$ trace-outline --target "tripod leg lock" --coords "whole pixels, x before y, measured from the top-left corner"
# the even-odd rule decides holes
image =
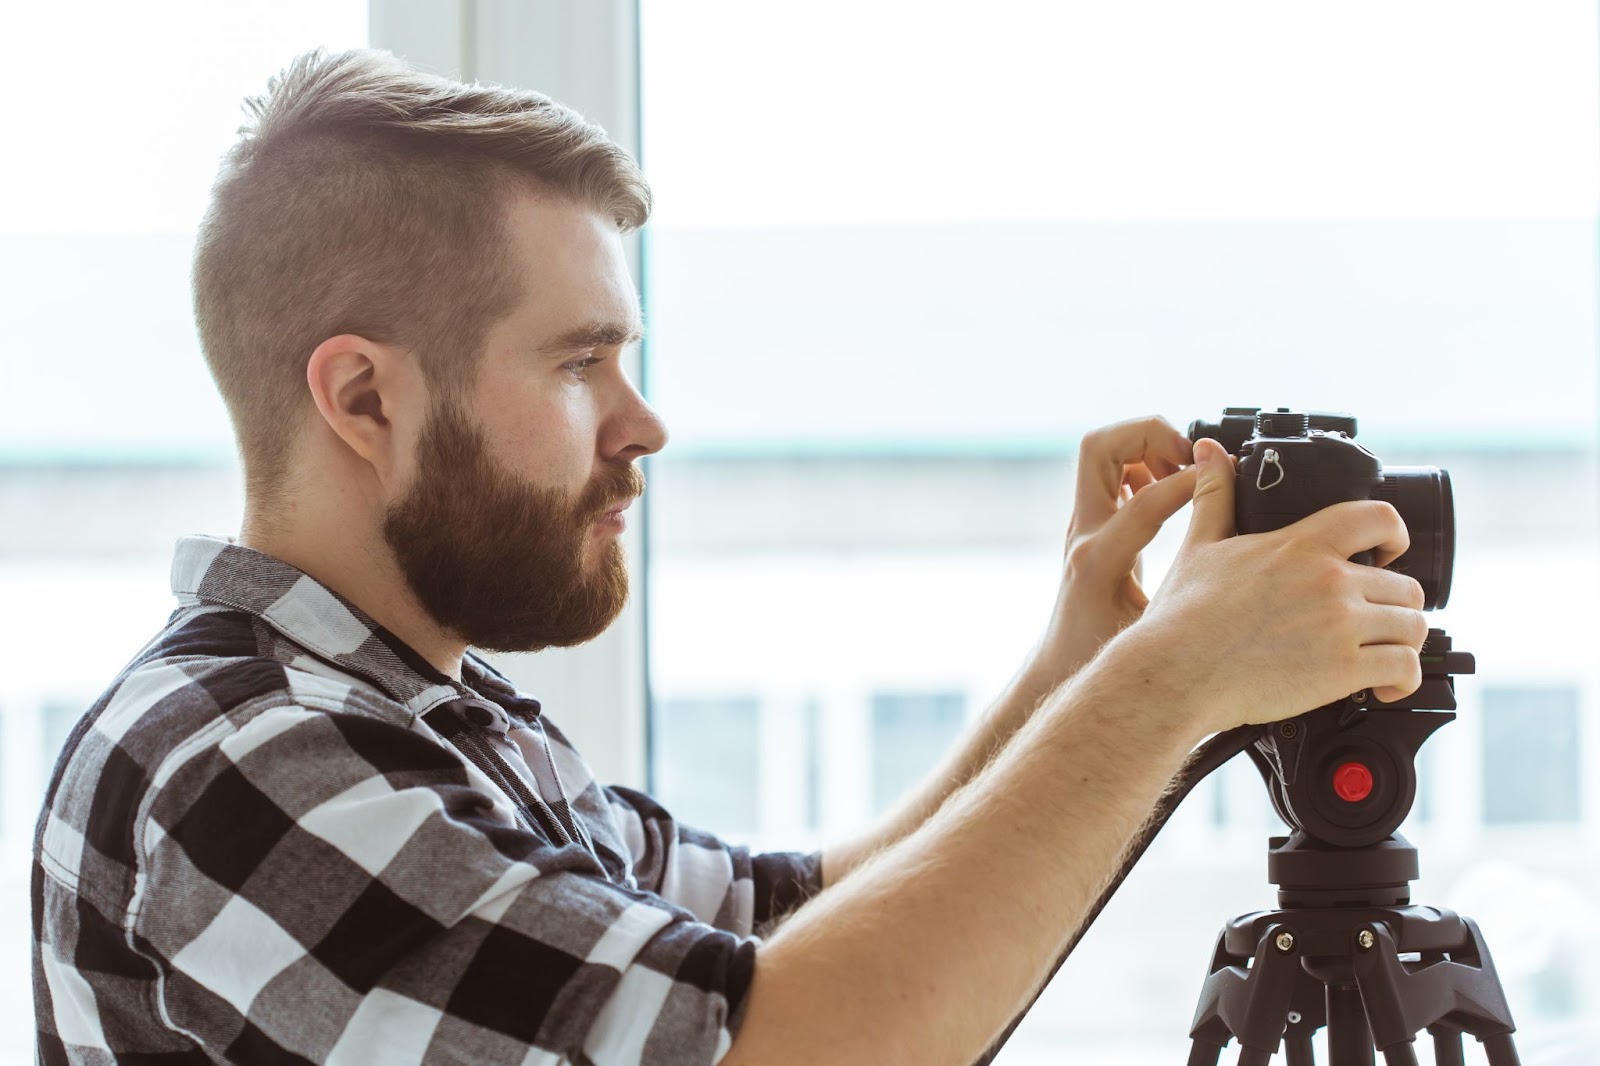
[[[1258,1052],[1275,1053],[1289,1024],[1291,1000],[1302,966],[1296,933],[1283,924],[1270,924],[1258,940],[1253,958],[1233,954],[1228,948],[1226,931],[1219,937],[1210,972],[1204,985],[1191,1030],[1191,1039],[1201,1045],[1222,1049],[1231,1037],[1237,1038],[1242,1048]]]
[[[1411,1042],[1419,1031],[1444,1024],[1478,1038],[1492,1045],[1510,1048],[1509,1036],[1515,1028],[1486,944],[1475,923],[1449,912],[1409,908],[1398,914],[1394,929],[1386,922],[1373,922],[1356,933],[1352,962],[1376,1048],[1384,1051]],[[1401,962],[1400,954],[1419,949],[1407,946],[1413,931],[1420,932],[1419,941],[1437,946],[1441,929],[1452,933],[1444,950],[1421,950],[1419,962]]]

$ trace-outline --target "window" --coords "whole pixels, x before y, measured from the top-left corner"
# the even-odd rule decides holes
[[[41,754],[43,775],[46,780],[51,776],[72,731],[89,707],[89,700],[80,705],[57,701],[49,701],[42,707],[43,749]]]
[[[873,808],[876,813],[884,812],[920,783],[960,735],[965,717],[965,696],[959,693],[907,694],[882,693],[873,695],[871,710],[872,778]]]
[[[859,828],[947,742],[950,711],[883,709],[878,685],[892,675],[907,693],[967,692],[976,719],[1037,638],[1053,604],[1080,434],[1112,420],[1158,412],[1179,425],[1239,404],[1349,410],[1384,463],[1441,465],[1453,474],[1459,531],[1454,598],[1433,620],[1477,656],[1479,675],[1460,678],[1462,717],[1427,742],[1409,835],[1433,877],[1425,902],[1451,907],[1463,826],[1480,782],[1461,778],[1479,702],[1498,677],[1570,680],[1571,652],[1528,631],[1529,590],[1563,589],[1537,602],[1541,632],[1584,632],[1600,576],[1593,470],[1596,462],[1595,188],[1600,179],[1596,5],[1414,3],[1350,7],[1145,0],[1124,4],[993,3],[957,9],[887,0],[818,0],[804,8],[723,0],[689,5],[641,2],[642,159],[658,205],[645,239],[648,392],[674,437],[650,468],[651,685],[662,700],[724,684],[796,707],[792,693],[815,693],[821,716],[822,817],[811,837],[765,824],[759,841],[774,847],[814,846]],[[1160,840],[1013,1040],[1001,1061],[1166,1062],[1185,1042],[1201,963],[1221,923],[1270,899],[1261,858],[1277,822],[1254,770],[1241,762],[1207,785],[1190,820],[1215,843]],[[1522,804],[1573,811],[1569,773],[1593,775],[1592,742]],[[1153,586],[1182,541],[1181,515],[1146,553]],[[1586,664],[1571,715],[1589,717],[1600,676]],[[1517,738],[1516,759],[1546,765],[1548,736]],[[1593,897],[1595,874],[1572,857],[1559,873]],[[1129,962],[1123,945],[1154,939],[1173,953]],[[1556,827],[1575,845],[1594,836],[1581,811]],[[1475,917],[1489,930],[1504,919],[1492,898]],[[1540,994],[1507,977],[1513,1004]],[[652,763],[662,781],[673,773],[660,746]],[[1521,861],[1491,849],[1469,861]]]
[[[1581,744],[1578,691],[1571,687],[1517,688],[1485,688],[1482,711],[1483,818],[1486,823],[1575,823],[1581,816],[1580,760]]]
[[[760,704],[754,697],[731,697],[710,699],[670,699],[659,702],[655,740],[664,768],[658,780],[658,798],[680,820],[691,825],[712,827],[722,835],[746,835],[759,829]]]

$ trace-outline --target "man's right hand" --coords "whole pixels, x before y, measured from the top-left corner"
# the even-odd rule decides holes
[[[1143,650],[1159,652],[1150,669],[1167,674],[1162,680],[1207,697],[1196,702],[1206,731],[1282,719],[1369,688],[1379,700],[1393,701],[1416,690],[1421,682],[1419,651],[1428,631],[1422,586],[1410,577],[1382,569],[1409,547],[1409,534],[1399,513],[1386,502],[1364,501],[1335,504],[1275,532],[1234,536],[1234,462],[1217,441],[1203,440],[1194,447],[1199,472],[1188,535],[1163,585],[1136,628]],[[1350,556],[1374,549],[1378,566],[1351,563]]]

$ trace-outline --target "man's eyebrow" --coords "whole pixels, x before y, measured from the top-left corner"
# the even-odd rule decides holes
[[[602,347],[621,347],[639,342],[643,337],[643,326],[636,322],[593,322],[574,328],[539,346],[536,350],[539,354],[560,355]]]

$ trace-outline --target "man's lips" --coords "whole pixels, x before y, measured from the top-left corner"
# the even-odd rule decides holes
[[[605,518],[618,515],[630,507],[635,497],[629,497],[613,504],[606,511],[602,512],[601,518]]]

